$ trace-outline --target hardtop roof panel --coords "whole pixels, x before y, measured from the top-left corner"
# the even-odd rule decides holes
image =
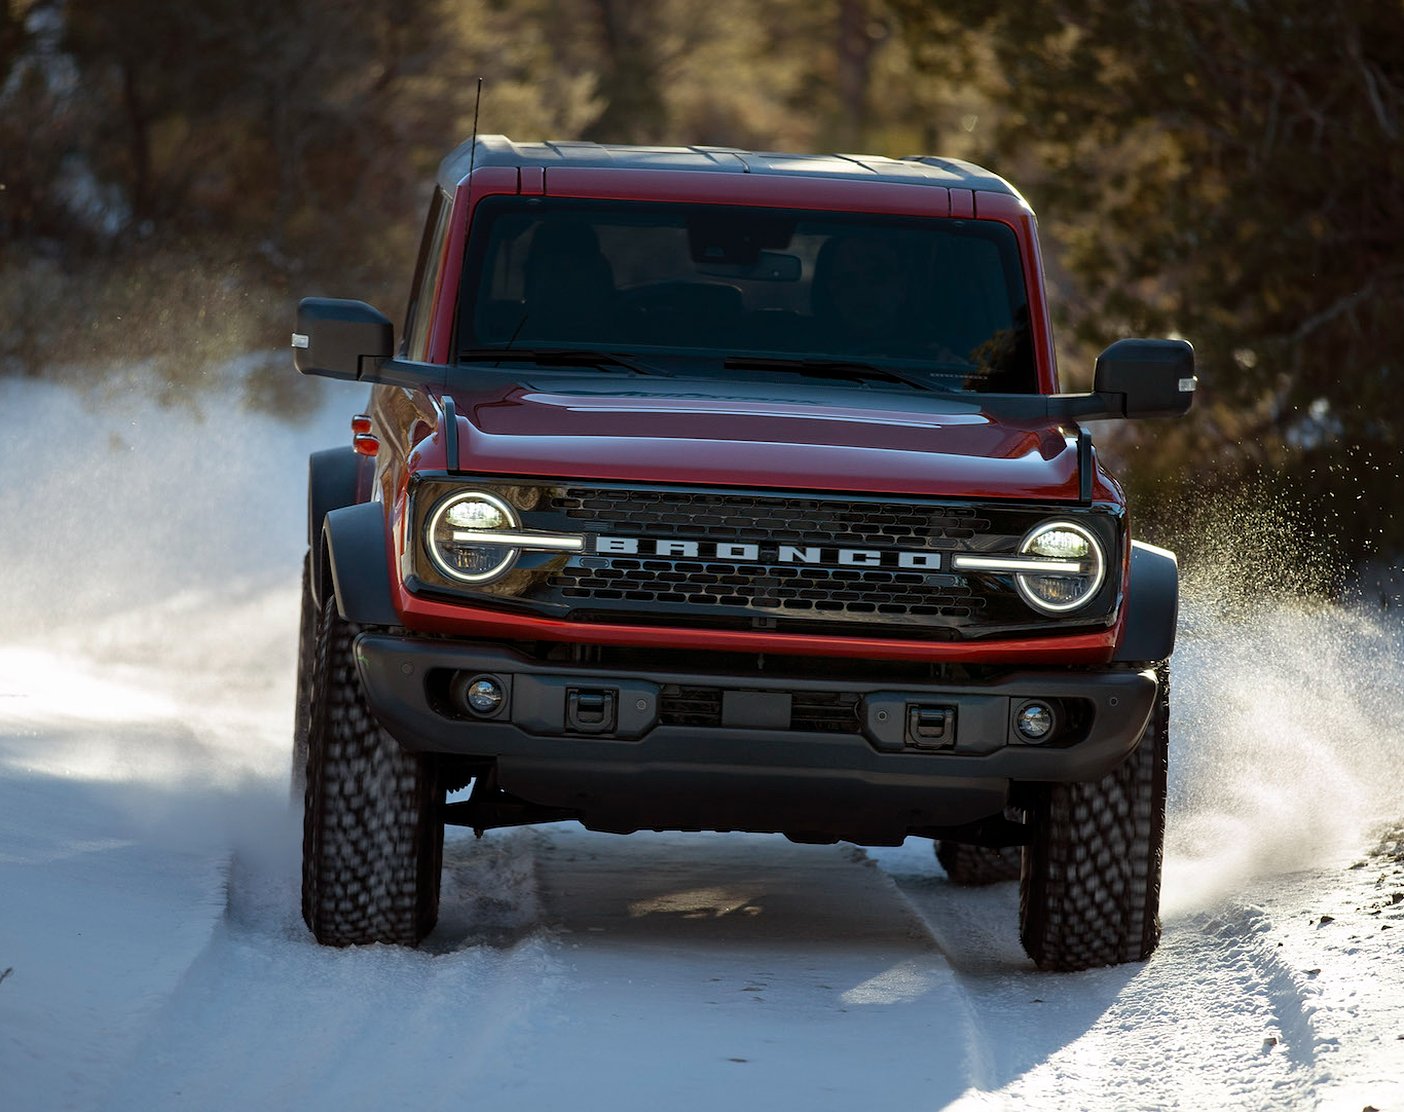
[[[502,135],[478,136],[476,157],[472,155],[473,141],[466,141],[447,155],[439,167],[439,185],[451,194],[469,171],[469,166],[545,167],[566,166],[611,169],[673,170],[852,179],[873,182],[887,181],[996,192],[1019,196],[1005,180],[972,163],[929,156],[915,156],[899,160],[875,155],[811,155],[776,152],[751,152],[732,148],[699,146],[681,147],[605,145],[584,141],[555,141],[518,143]]]

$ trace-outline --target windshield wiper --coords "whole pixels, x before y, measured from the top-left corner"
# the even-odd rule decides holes
[[[645,375],[663,373],[618,353],[580,349],[474,348],[460,352],[460,362],[529,362],[544,367],[589,367],[603,369],[617,368]]]
[[[724,368],[731,369],[784,370],[797,372],[801,375],[857,382],[876,381],[903,384],[925,391],[934,391],[933,384],[916,376],[909,376],[896,371],[871,365],[860,361],[739,356],[728,356],[724,361]]]

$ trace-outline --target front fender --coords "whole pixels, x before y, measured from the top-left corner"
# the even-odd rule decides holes
[[[1157,662],[1169,658],[1175,646],[1178,611],[1178,566],[1175,553],[1136,540],[1132,546],[1129,588],[1123,604],[1126,609],[1126,623],[1112,659],[1118,662]]]
[[[369,626],[397,626],[402,623],[393,603],[387,550],[384,508],[382,502],[367,502],[332,510],[324,519],[321,548],[325,555],[339,614],[348,622]]]
[[[308,481],[308,543],[312,561],[311,588],[319,609],[329,585],[328,570],[323,563],[323,549],[320,545],[325,518],[333,510],[355,504],[369,497],[370,481],[373,465],[368,458],[357,454],[350,446],[314,452],[309,458]]]

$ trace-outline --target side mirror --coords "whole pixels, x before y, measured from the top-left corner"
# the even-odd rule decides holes
[[[1113,343],[1098,357],[1095,368],[1093,393],[1111,401],[1121,416],[1131,418],[1180,416],[1189,411],[1197,384],[1193,347],[1183,340],[1124,339]]]
[[[295,367],[301,373],[345,380],[359,380],[393,355],[393,326],[389,319],[373,307],[363,301],[323,298],[304,298],[299,302],[296,329],[292,337]]]

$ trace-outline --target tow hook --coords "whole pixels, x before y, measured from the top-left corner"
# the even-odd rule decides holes
[[[908,704],[907,709],[907,724],[905,742],[908,747],[925,750],[955,748],[955,707]]]
[[[614,733],[616,726],[616,712],[617,692],[611,689],[596,689],[568,688],[566,702],[566,728],[572,732],[592,734]]]

